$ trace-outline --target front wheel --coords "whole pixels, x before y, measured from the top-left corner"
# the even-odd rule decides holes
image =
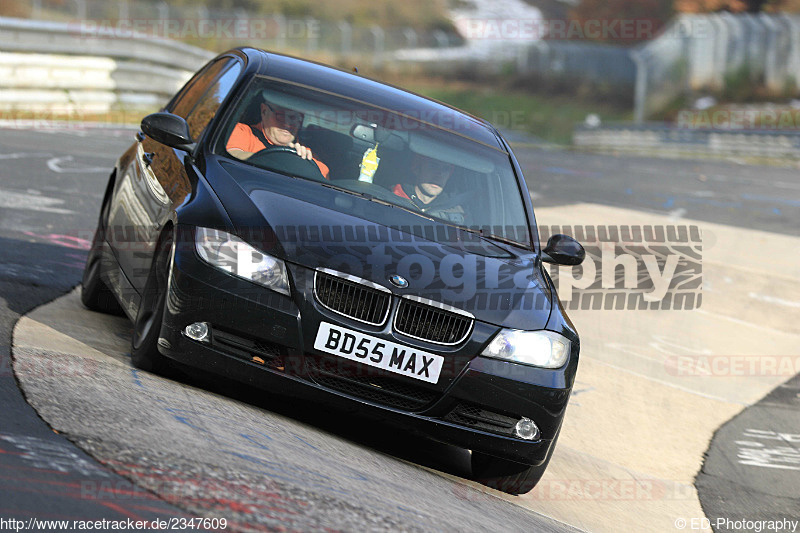
[[[91,310],[103,313],[122,315],[123,311],[116,298],[101,278],[100,273],[102,266],[102,252],[99,243],[102,238],[100,227],[95,234],[83,273],[81,287],[81,300],[84,306]]]
[[[136,368],[162,375],[168,375],[171,369],[168,359],[159,352],[158,343],[167,295],[167,284],[170,266],[173,256],[173,240],[171,235],[166,235],[159,242],[157,246],[150,272],[143,293],[137,316],[134,323],[131,352],[132,363]]]

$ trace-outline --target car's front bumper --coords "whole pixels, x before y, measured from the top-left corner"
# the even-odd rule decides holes
[[[372,369],[314,350],[313,341],[321,321],[334,322],[357,330],[356,324],[317,305],[310,289],[314,271],[289,264],[293,282],[293,296],[289,298],[218,270],[201,261],[190,244],[184,241],[177,246],[159,346],[164,355],[182,363],[280,394],[301,397],[361,414],[446,443],[532,465],[543,463],[560,427],[570,394],[570,387],[559,387],[567,370],[546,370],[475,356],[499,328],[477,322],[472,337],[463,347],[438,352],[456,362],[438,388],[420,388],[408,378],[401,378],[400,392],[418,393],[431,400],[410,406],[396,401],[395,392],[379,390],[365,394],[364,386]],[[531,442],[515,437],[507,425],[524,416],[533,420],[541,430],[541,437]],[[184,335],[183,330],[188,324],[201,321],[212,325],[212,340],[208,343],[195,342]],[[399,341],[386,332],[367,329],[367,333]],[[315,368],[329,368],[333,372],[321,379]]]

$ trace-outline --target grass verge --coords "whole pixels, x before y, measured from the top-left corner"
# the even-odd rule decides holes
[[[529,93],[518,89],[493,88],[477,85],[443,82],[438,84],[413,81],[399,84],[403,87],[425,96],[436,99],[487,120],[498,128],[523,131],[550,143],[566,145],[571,144],[573,128],[583,122],[589,114],[597,114],[602,121],[613,121],[630,120],[632,116],[630,111],[618,109],[610,105],[584,102],[573,98]]]

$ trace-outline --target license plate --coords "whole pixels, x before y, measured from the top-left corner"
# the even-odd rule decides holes
[[[444,360],[442,356],[426,352],[328,323],[322,321],[315,340],[314,348],[344,358],[408,377],[437,384]]]

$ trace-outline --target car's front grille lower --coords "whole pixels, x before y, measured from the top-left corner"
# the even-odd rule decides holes
[[[461,402],[443,418],[444,420],[468,427],[490,432],[508,436],[514,436],[514,428],[519,419],[486,410],[471,404]]]
[[[374,375],[365,375],[350,369],[359,368],[360,371],[377,373],[376,369],[360,367],[342,366],[341,361],[308,358],[306,362],[310,377],[319,384],[325,387],[378,404],[394,408],[410,411],[419,411],[426,408],[439,398],[439,393],[386,376]]]
[[[394,327],[396,331],[413,338],[441,344],[452,345],[459,344],[470,334],[473,324],[473,318],[430,305],[405,298],[400,303],[394,321]]]
[[[317,271],[315,275],[314,292],[316,299],[324,306],[333,311],[358,321],[373,325],[381,325],[385,322],[391,302],[391,292],[381,290],[348,279],[323,272]]]
[[[281,347],[276,344],[261,340],[248,338],[214,329],[213,336],[212,345],[220,350],[236,357],[260,364],[273,370],[283,370],[285,365]]]

